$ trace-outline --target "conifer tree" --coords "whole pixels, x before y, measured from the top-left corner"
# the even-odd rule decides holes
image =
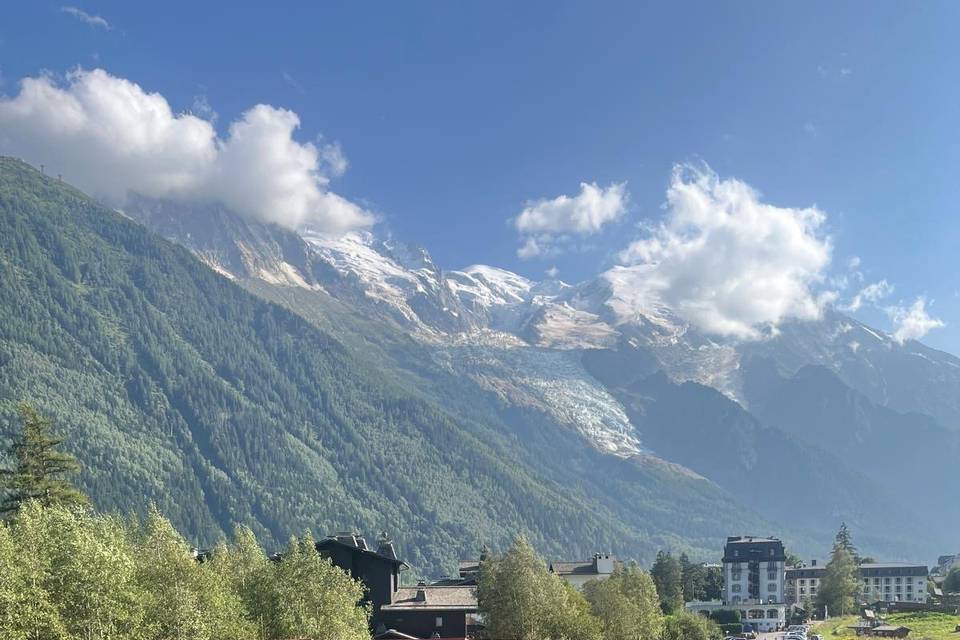
[[[844,615],[854,610],[859,589],[859,582],[857,578],[857,565],[853,555],[838,534],[838,538],[834,545],[830,560],[826,566],[824,576],[821,581],[816,600],[818,608],[826,608],[828,615]]]
[[[681,566],[677,559],[669,552],[659,551],[650,572],[658,592],[663,613],[670,614],[682,609],[684,605],[683,598],[682,571]]]
[[[0,509],[0,514],[16,514],[25,502],[36,499],[44,508],[56,505],[69,506],[86,505],[88,498],[64,477],[80,471],[80,465],[72,455],[59,450],[65,439],[54,433],[52,420],[40,414],[25,402],[19,406],[21,430],[15,437],[7,452],[14,465],[12,469],[0,470],[0,486],[4,493]]]

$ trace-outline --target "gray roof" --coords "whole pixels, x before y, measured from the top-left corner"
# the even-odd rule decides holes
[[[893,562],[888,562],[884,563],[862,563],[859,567],[867,569],[878,569],[901,568],[927,569],[926,565],[915,563]]]
[[[474,586],[418,586],[416,587],[405,587],[398,589],[391,604],[384,605],[380,608],[385,611],[408,610],[477,610],[477,600]],[[423,590],[425,598],[421,600],[417,599],[418,591]]]

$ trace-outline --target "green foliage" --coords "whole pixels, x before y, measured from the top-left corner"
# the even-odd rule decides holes
[[[53,424],[50,419],[40,415],[29,404],[23,403],[18,407],[21,426],[7,452],[8,457],[13,459],[15,468],[0,470],[0,490],[4,494],[0,510],[2,514],[16,513],[26,501],[37,500],[44,506],[61,505],[72,506],[85,505],[88,501],[85,495],[63,477],[78,472],[81,467],[73,456],[58,449],[65,439],[53,434]]]
[[[663,631],[663,618],[655,585],[649,574],[635,565],[627,567],[618,567],[610,578],[602,580],[593,580],[584,585],[583,594],[590,604],[593,613],[601,622],[604,640],[657,640]]]
[[[741,623],[741,615],[739,610],[735,609],[719,609],[710,613],[710,618],[719,624],[726,624]]]
[[[659,551],[650,573],[655,584],[663,613],[669,615],[682,610],[684,605],[683,578],[681,563],[669,552]]]
[[[716,624],[705,616],[689,612],[682,609],[666,617],[662,636],[662,640],[711,640],[721,637],[721,630]]]
[[[703,599],[708,601],[713,600],[718,600],[722,599],[723,585],[723,572],[722,567],[713,566],[705,568],[704,583],[704,595]]]
[[[590,614],[590,604],[566,582],[548,571],[547,567],[524,536],[519,536],[506,554],[490,557],[483,562],[477,589],[478,610],[485,615],[486,633],[490,638],[509,638],[515,640],[587,640],[600,638],[600,622]]]
[[[854,610],[859,589],[857,563],[851,550],[853,546],[845,525],[843,525],[834,544],[830,560],[826,566],[824,575],[821,580],[815,603],[819,609],[826,608],[828,615],[843,615]]]
[[[901,625],[910,628],[911,632],[908,637],[924,640],[956,640],[959,634],[954,631],[960,623],[960,616],[942,613],[926,612],[913,612],[890,614],[885,617],[885,623],[893,625]],[[849,627],[857,621],[858,616],[848,616],[843,618],[832,618],[827,622],[820,625],[814,632],[821,635],[825,638],[848,639],[858,638],[854,630]]]
[[[533,412],[507,411],[495,399],[479,398],[475,387],[441,374],[432,354],[402,336],[386,347],[384,357],[367,357],[381,330],[367,323],[350,347],[285,308],[256,297],[135,222],[19,162],[0,157],[0,420],[14,417],[16,400],[24,398],[71,436],[65,447],[84,464],[76,482],[102,510],[144,513],[152,502],[197,546],[209,546],[241,522],[273,552],[295,531],[392,530],[401,542],[400,553],[420,573],[450,572],[458,559],[484,542],[503,549],[515,531],[527,531],[533,543],[554,554],[586,544],[647,560],[655,549],[682,537],[704,550],[743,517],[731,498],[710,483],[645,460],[615,460],[584,445],[581,436]],[[394,350],[404,351],[422,368],[422,383],[412,384],[417,374],[390,370]],[[346,334],[358,318],[344,315],[334,324]]]
[[[960,593],[960,567],[953,567],[944,579],[942,586],[942,591],[945,593]]]
[[[0,524],[0,638],[16,640],[108,640],[277,640],[305,636],[318,640],[358,640],[368,637],[368,608],[357,605],[364,592],[360,584],[319,556],[310,537],[295,541],[293,550],[278,562],[269,562],[249,530],[240,530],[233,544],[220,543],[209,559],[201,563],[179,533],[154,509],[142,523],[63,506],[44,507],[37,501],[26,502],[14,520]]]
[[[679,558],[681,569],[682,592],[684,602],[699,601],[706,599],[706,568],[699,563],[691,562],[686,554],[682,553]]]
[[[369,637],[367,625],[370,609],[358,605],[364,594],[363,586],[345,577],[344,573],[318,554],[313,537],[307,533],[303,538],[291,540],[286,552],[261,591],[270,614],[265,617],[269,636],[275,638],[288,638],[306,636],[314,640],[362,640]],[[342,603],[351,603],[351,607],[344,607]]]
[[[857,550],[852,541],[852,538],[848,528],[845,522],[842,522],[840,528],[837,533],[835,539],[835,544],[839,545],[844,548],[853,559],[859,564],[860,560]]]

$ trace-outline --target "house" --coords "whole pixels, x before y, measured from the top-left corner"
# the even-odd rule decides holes
[[[429,585],[421,583],[414,587],[402,587],[394,595],[393,602],[383,605],[380,611],[379,624],[387,629],[399,630],[418,638],[462,638],[476,631],[481,624],[477,612],[477,600],[474,585],[453,586]]]
[[[603,579],[612,575],[616,567],[622,564],[609,554],[595,553],[591,560],[577,561],[554,561],[549,564],[549,570],[565,580],[578,590],[582,590],[583,585],[587,582],[594,579]]]
[[[380,608],[393,601],[394,595],[400,587],[400,573],[410,568],[407,564],[398,559],[393,543],[384,532],[379,536],[377,549],[373,549],[368,546],[363,536],[354,532],[341,532],[327,537],[316,542],[316,549],[324,558],[329,558],[334,565],[349,573],[351,577],[364,583],[367,590],[366,601],[372,606],[371,627],[378,628]]]
[[[410,567],[398,558],[394,544],[384,532],[380,534],[376,549],[369,547],[364,537],[356,532],[341,532],[317,541],[316,548],[320,554],[364,584],[367,590],[367,602],[372,606],[371,627],[378,640],[418,640],[429,638],[460,639],[480,627],[475,590],[475,579],[471,585],[469,571],[465,581],[458,580],[451,584],[419,584],[415,587],[401,587],[400,573]]]

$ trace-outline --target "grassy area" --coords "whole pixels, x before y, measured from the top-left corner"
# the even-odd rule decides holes
[[[960,625],[960,616],[956,616],[938,613],[919,613],[905,613],[891,614],[885,617],[886,623],[894,625],[901,625],[911,629],[910,640],[960,640],[960,634],[954,631],[957,625]],[[834,618],[820,624],[815,632],[824,636],[824,640],[842,638],[856,638],[854,631],[848,627],[856,622],[857,617],[853,616]]]

